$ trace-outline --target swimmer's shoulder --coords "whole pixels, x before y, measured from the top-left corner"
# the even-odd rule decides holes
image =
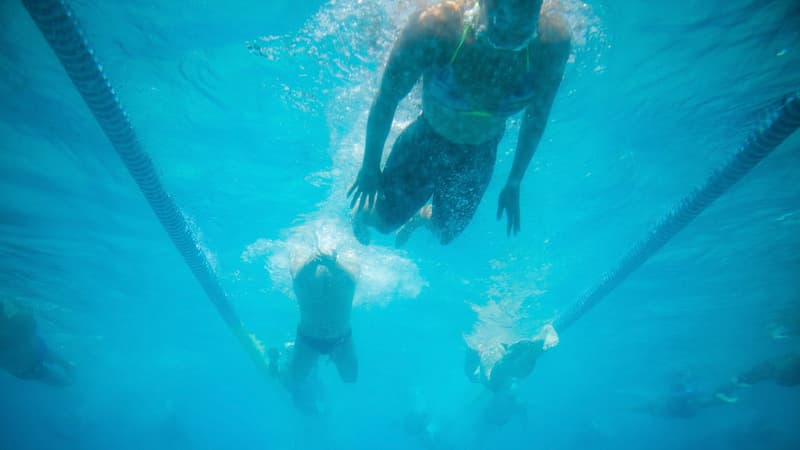
[[[421,11],[416,15],[411,17],[412,26],[416,27],[418,33],[431,40],[440,43],[445,43],[449,44],[457,41],[462,31],[464,12],[466,9],[465,2],[450,0],[434,4]]]
[[[558,11],[554,8],[542,8],[540,17],[538,31],[541,42],[545,44],[564,44],[569,45],[571,40],[571,36],[569,24],[564,14]]]

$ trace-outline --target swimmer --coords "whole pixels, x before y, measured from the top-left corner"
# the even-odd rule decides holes
[[[709,391],[702,389],[683,375],[673,382],[669,391],[664,395],[632,408],[636,411],[643,412],[655,416],[677,419],[687,419],[693,417],[702,410],[715,406],[727,404],[733,402],[730,397],[731,393],[727,388]]]
[[[552,325],[545,325],[534,337],[517,341],[510,345],[505,343],[488,348],[482,348],[478,351],[468,348],[465,359],[464,370],[470,381],[482,384],[495,393],[506,391],[517,381],[526,378],[533,370],[539,356],[549,349],[558,344],[558,336]]]
[[[320,254],[305,263],[294,277],[293,285],[300,309],[300,320],[297,330],[292,359],[289,365],[290,376],[297,381],[304,380],[321,355],[327,355],[335,365],[343,382],[352,383],[357,380],[358,366],[352,335],[350,320],[356,281],[354,275],[338,262],[335,256]]]
[[[31,313],[15,308],[0,301],[0,368],[20,379],[38,381],[55,386],[63,387],[72,384],[73,364],[65,360],[50,349],[36,331],[36,321]]]
[[[800,354],[794,353],[762,362],[713,390],[708,391],[697,388],[694,384],[683,378],[676,381],[666,396],[639,406],[636,410],[659,416],[674,418],[692,418],[700,411],[713,406],[738,403],[737,392],[744,388],[748,388],[755,384],[768,381],[772,381],[782,387],[794,387],[800,384]]]
[[[765,361],[757,365],[735,378],[734,382],[741,387],[749,387],[757,383],[767,381],[773,381],[780,386],[789,387],[794,387],[800,384],[800,353],[793,353]]]
[[[355,383],[358,376],[358,363],[353,342],[350,318],[356,282],[354,274],[337,261],[336,256],[319,253],[305,262],[294,276],[293,285],[300,311],[300,318],[294,343],[287,345],[283,352],[274,348],[268,350],[267,357],[270,373],[282,381],[292,394],[296,404],[303,410],[317,410],[318,384],[310,376],[321,356],[327,356],[335,364],[342,382]]]
[[[403,245],[415,229],[423,225],[433,232],[442,245],[447,244],[461,234],[471,220],[489,184],[495,164],[497,147],[505,132],[507,118],[523,110],[514,160],[507,180],[498,198],[497,219],[507,216],[507,234],[517,234],[520,229],[520,184],[544,132],[553,101],[560,85],[571,46],[569,30],[565,19],[549,8],[543,8],[543,0],[462,0],[437,3],[413,15],[392,49],[378,93],[369,112],[363,161],[356,180],[348,192],[356,211],[353,224],[356,237],[364,246],[369,243],[369,226],[385,234],[397,230],[396,245]],[[382,172],[381,157],[397,106],[422,77],[422,114],[397,137]]]

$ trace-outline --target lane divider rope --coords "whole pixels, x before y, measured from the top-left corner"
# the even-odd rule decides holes
[[[634,245],[619,261],[615,267],[604,275],[596,285],[582,294],[565,312],[558,317],[553,325],[561,333],[595,306],[693,220],[776,148],[800,126],[800,92],[796,92],[785,99],[781,107],[771,114],[764,124],[752,133],[729,159],[715,170],[702,184],[687,195],[669,212],[661,218],[645,237]]]
[[[186,220],[172,198],[165,189],[148,154],[143,149],[116,93],[104,73],[83,33],[72,9],[62,0],[22,0],[23,4],[54,52],[105,134],[110,141],[177,249],[214,306],[219,315],[232,331],[261,371],[269,373],[265,359],[263,346],[254,336],[246,331]]]

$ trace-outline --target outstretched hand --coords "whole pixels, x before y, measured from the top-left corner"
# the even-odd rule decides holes
[[[520,229],[520,217],[519,194],[519,186],[517,185],[506,184],[500,194],[498,202],[497,217],[499,221],[502,217],[504,210],[507,217],[507,235],[517,234]]]
[[[363,208],[370,209],[374,208],[376,201],[382,174],[380,169],[369,169],[362,167],[355,182],[348,191],[347,196],[352,196],[350,207],[352,208],[357,207],[359,210]]]

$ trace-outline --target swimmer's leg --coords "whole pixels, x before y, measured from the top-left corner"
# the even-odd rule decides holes
[[[396,235],[395,246],[399,248],[403,247],[407,242],[415,230],[421,227],[425,227],[435,232],[431,224],[432,210],[432,205],[428,204],[424,206],[410,219],[399,229]]]
[[[430,222],[432,229],[442,245],[446,245],[462,233],[472,219],[493,175],[498,139],[476,146],[466,146],[462,151],[469,152],[470,157],[448,168],[437,180],[432,202],[432,211]]]
[[[319,356],[318,352],[314,349],[300,336],[296,336],[295,342],[291,358],[289,364],[289,374],[291,381],[296,382],[304,381],[308,376],[315,364]]]
[[[349,338],[336,348],[330,355],[331,360],[336,366],[342,381],[346,383],[353,383],[357,381],[358,371],[358,363],[352,338]]]
[[[436,168],[431,163],[433,154],[437,149],[437,143],[442,139],[433,133],[426,121],[420,117],[402,132],[395,142],[384,168],[381,187],[374,210],[368,211],[357,211],[353,219],[353,227],[356,238],[366,246],[369,242],[369,226],[383,233],[393,232],[411,218],[430,198],[433,193]]]

